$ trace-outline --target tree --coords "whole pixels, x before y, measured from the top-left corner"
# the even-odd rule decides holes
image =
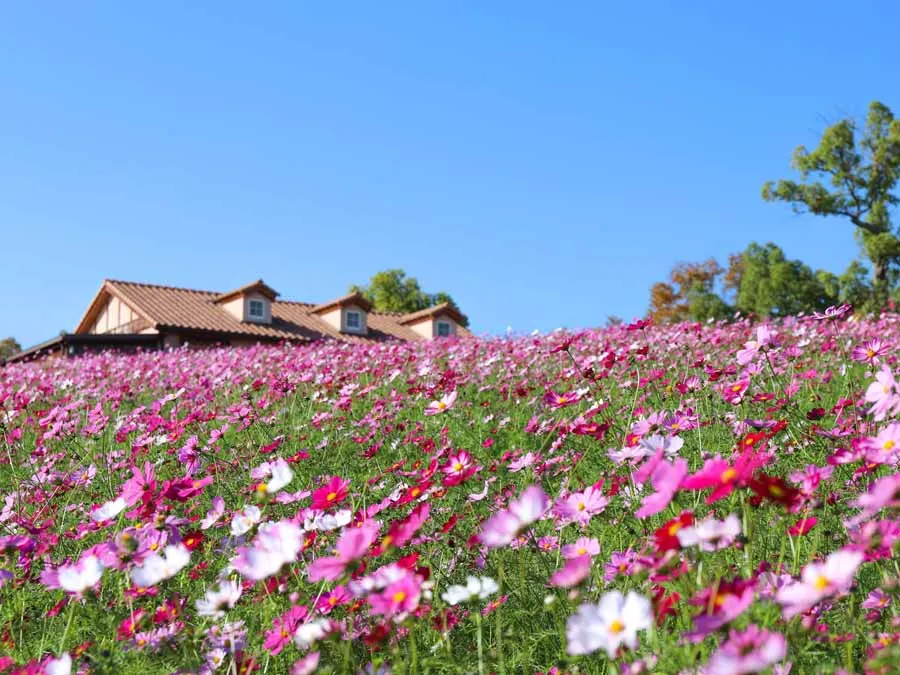
[[[0,341],[0,359],[4,359],[14,355],[22,351],[21,345],[12,337],[9,337]]]
[[[683,321],[691,319],[702,320],[709,318],[724,318],[731,310],[715,291],[716,282],[724,271],[715,259],[711,258],[703,262],[697,263],[680,262],[670,271],[669,281],[656,283],[651,288],[650,306],[648,312],[650,318],[657,323],[665,323]]]
[[[891,219],[890,209],[899,201],[894,191],[900,178],[900,122],[884,104],[875,101],[870,106],[864,127],[861,132],[853,119],[844,119],[826,129],[817,147],[811,152],[801,145],[793,153],[793,167],[799,172],[801,181],[787,180],[770,181],[763,186],[762,195],[766,201],[782,201],[791,204],[796,213],[846,217],[855,227],[855,234],[864,254],[872,263],[873,286],[876,294],[885,298],[892,279],[892,268],[900,259],[900,240]],[[828,179],[829,188],[819,179]]]
[[[451,296],[443,291],[432,294],[427,293],[422,290],[416,278],[407,276],[403,269],[389,269],[375,273],[371,278],[368,285],[362,286],[354,285],[350,287],[350,292],[358,292],[368,299],[377,311],[409,313],[425,309],[446,302],[458,310],[458,306]]]
[[[742,254],[740,281],[735,302],[737,309],[746,314],[752,313],[761,316],[784,316],[802,312],[819,311],[838,303],[837,282],[833,275],[823,271],[814,272],[809,266],[798,260],[787,259],[781,249],[771,242],[762,246],[753,241]]]

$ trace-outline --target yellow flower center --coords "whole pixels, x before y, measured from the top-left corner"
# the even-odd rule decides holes
[[[586,505],[582,502],[578,502],[577,507],[576,506],[577,511],[583,511],[586,509]]]
[[[267,491],[267,485],[264,481],[257,486],[257,491],[262,493]]]
[[[337,497],[337,493],[335,492],[329,492],[326,497],[326,501],[330,501],[328,502],[334,501]]]
[[[890,439],[886,441],[885,441],[883,445],[883,449],[886,451],[892,450],[895,446],[896,444],[894,440]]]
[[[333,607],[337,605],[338,600],[337,596],[330,596],[328,600],[328,604]]]
[[[437,404],[437,408],[441,410],[443,410],[447,408],[447,404],[443,401],[438,401]]]
[[[461,471],[463,468],[463,464],[460,462],[455,462],[452,467],[454,471]]]
[[[585,555],[587,552],[586,548],[582,547],[580,547],[576,549],[576,553],[579,555]]]
[[[723,472],[722,477],[722,482],[730,482],[734,480],[737,475],[737,471],[732,468],[728,468]]]
[[[867,357],[871,358],[875,356],[875,352],[873,349],[869,348],[866,351],[866,353]]]
[[[609,628],[609,632],[615,635],[619,634],[623,631],[625,627],[623,623],[619,619],[615,619],[610,623]]]
[[[829,584],[829,580],[824,576],[820,575],[815,581],[814,586],[817,590],[821,591],[827,588]]]
[[[740,392],[742,388],[742,385],[740,384],[736,384],[731,387],[731,388],[733,392]]]
[[[392,597],[393,601],[397,603],[403,602],[406,599],[407,595],[404,591],[396,591]]]
[[[150,550],[155,551],[159,548],[159,544],[154,542],[149,546]]]

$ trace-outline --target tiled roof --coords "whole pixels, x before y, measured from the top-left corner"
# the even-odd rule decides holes
[[[274,300],[271,305],[272,315],[271,325],[239,321],[216,303],[222,293],[116,280],[107,280],[76,332],[85,332],[91,316],[104,293],[117,296],[145,319],[160,329],[168,328],[202,332],[220,333],[224,335],[255,337],[265,340],[311,340],[328,337],[354,342],[378,341],[393,338],[405,340],[419,340],[423,337],[405,325],[406,319],[415,315],[369,312],[367,321],[368,335],[351,335],[341,332],[314,314],[313,310],[336,302],[313,305],[306,303]]]
[[[223,301],[250,291],[256,291],[272,300],[275,300],[280,295],[260,278],[255,281],[240,287],[219,295],[216,299],[217,303]]]
[[[407,325],[416,323],[429,318],[434,318],[440,315],[446,315],[451,317],[459,324],[465,323],[465,316],[460,313],[455,307],[446,302],[409,314],[399,315],[397,319],[400,324]]]
[[[314,314],[319,314],[329,309],[352,304],[357,305],[368,313],[372,308],[371,302],[358,292],[354,292],[315,306],[311,310]]]

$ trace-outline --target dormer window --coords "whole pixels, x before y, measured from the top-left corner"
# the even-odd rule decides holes
[[[265,309],[264,302],[261,300],[253,299],[249,301],[249,307],[248,316],[252,319],[260,320],[265,318]]]
[[[358,293],[352,293],[313,307],[310,311],[325,323],[329,325],[337,332],[358,335],[367,335],[369,331],[367,315],[373,308],[371,303],[365,297]]]
[[[437,321],[436,326],[436,332],[437,336],[442,337],[449,337],[452,333],[452,328],[450,323],[446,321]]]
[[[348,329],[359,330],[361,326],[361,315],[359,311],[351,310],[346,311],[346,325]]]
[[[260,279],[250,284],[220,295],[214,298],[213,302],[228,314],[238,321],[260,324],[270,324],[272,320],[272,306],[278,294]]]

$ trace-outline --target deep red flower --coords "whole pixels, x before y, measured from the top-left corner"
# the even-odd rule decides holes
[[[662,552],[681,549],[681,545],[677,537],[677,532],[683,528],[692,525],[694,521],[693,512],[687,511],[682,513],[677,517],[668,521],[654,533],[654,542],[658,550]]]
[[[801,495],[800,491],[789,485],[783,479],[760,472],[749,481],[749,488],[761,499],[769,499],[785,506],[790,507],[797,503]]]

